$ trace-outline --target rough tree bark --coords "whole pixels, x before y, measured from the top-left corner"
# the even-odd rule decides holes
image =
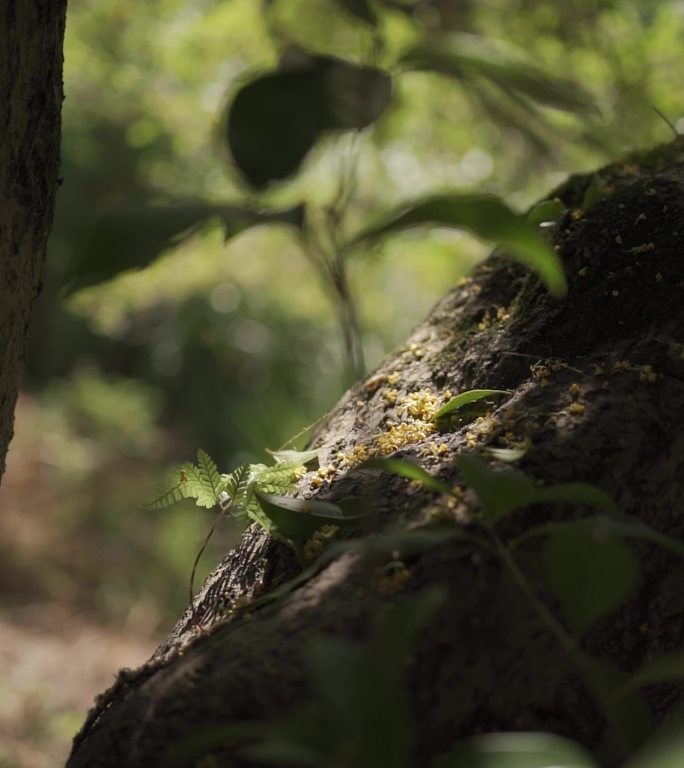
[[[554,229],[554,243],[566,267],[570,288],[565,301],[552,300],[534,277],[496,252],[465,284],[449,292],[401,350],[389,357],[374,375],[347,394],[318,431],[313,442],[324,449],[322,464],[337,466],[331,482],[319,487],[313,472],[302,480],[301,493],[331,499],[357,494],[372,500],[379,515],[376,529],[364,537],[368,543],[385,530],[407,530],[433,524],[435,517],[457,530],[478,531],[478,500],[469,490],[455,506],[443,505],[435,494],[397,477],[347,466],[337,454],[364,454],[357,446],[380,447],[414,459],[450,485],[461,481],[455,463],[457,455],[526,439],[531,446],[516,468],[549,484],[580,480],[596,484],[613,497],[623,512],[677,538],[684,536],[684,314],[682,310],[684,206],[684,137],[649,155],[635,155],[602,170],[601,200],[579,212],[592,175],[574,177],[555,192],[570,210]],[[203,729],[236,720],[280,717],[309,696],[304,658],[307,639],[319,633],[366,639],[384,605],[433,584],[445,585],[449,595],[416,646],[409,677],[417,741],[412,765],[423,766],[461,737],[489,730],[546,730],[568,735],[593,748],[606,765],[620,764],[624,751],[568,655],[500,560],[454,540],[392,553],[359,549],[339,556],[293,590],[250,611],[244,605],[259,591],[263,595],[297,571],[290,551],[252,527],[204,586],[197,607],[203,631],[197,634],[187,613],[147,665],[136,671],[122,671],[114,687],[99,700],[75,743],[69,767],[164,766],[170,748]],[[684,572],[673,554],[643,543],[637,545],[641,566],[639,586],[623,606],[598,622],[582,639],[581,650],[628,673],[655,654],[682,648],[684,637]],[[422,408],[431,398],[475,388],[509,389],[513,393],[486,419],[432,434]],[[530,507],[510,514],[498,531],[504,542],[539,523],[591,514],[590,509],[566,504]],[[516,560],[549,610],[560,615],[540,576],[539,546],[516,549]],[[656,721],[679,699],[680,690],[671,684],[647,691]],[[375,569],[394,557],[405,578],[388,583]],[[214,765],[243,765],[228,749],[216,749]],[[413,406],[413,427],[392,431],[389,422],[408,422]]]
[[[55,196],[58,184],[61,104],[63,99],[62,78],[62,50],[67,0],[1,0],[0,5],[0,403],[0,479],[4,471],[7,449],[13,433],[13,419],[31,310],[39,292],[48,236],[51,228]]]

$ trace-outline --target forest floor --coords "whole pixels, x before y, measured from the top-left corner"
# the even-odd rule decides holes
[[[72,613],[56,603],[27,605],[11,612],[0,608],[0,668],[3,672],[0,682],[0,768],[53,768],[64,764],[69,752],[72,738],[80,727],[95,696],[112,683],[116,672],[121,667],[134,667],[145,661],[155,649],[156,642],[148,637],[142,637],[130,630],[92,623],[87,616]]]
[[[130,600],[131,609],[106,610],[113,598],[101,589],[102,576],[131,572],[130,563],[99,557],[99,575],[91,571],[97,559],[92,555],[101,539],[111,542],[112,535],[94,513],[85,520],[76,503],[86,504],[78,487],[61,488],[55,480],[55,474],[41,457],[41,446],[50,436],[27,418],[30,401],[24,398],[17,411],[16,432],[0,490],[0,723],[0,768],[52,768],[65,764],[73,736],[81,726],[95,696],[111,685],[119,668],[138,666],[149,657],[164,634],[159,613],[145,602]]]

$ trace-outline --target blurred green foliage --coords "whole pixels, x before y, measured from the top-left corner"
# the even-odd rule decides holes
[[[656,107],[684,130],[680,42],[684,28],[684,10],[676,0],[569,0],[561,5],[545,0],[385,0],[372,3],[325,0],[153,0],[72,0],[66,42],[62,184],[43,291],[34,316],[25,384],[41,424],[40,445],[58,444],[60,480],[44,479],[63,488],[77,481],[81,497],[68,514],[86,528],[116,529],[116,548],[156,552],[163,562],[178,557],[178,563],[138,582],[157,596],[174,592],[173,578],[189,560],[205,519],[182,522],[171,512],[153,522],[134,508],[148,497],[166,465],[187,458],[201,444],[226,468],[258,459],[329,408],[346,387],[342,349],[329,296],[300,238],[287,225],[250,229],[224,244],[218,225],[207,227],[143,271],[126,273],[67,298],[63,294],[93,236],[93,223],[115,209],[141,210],[152,201],[177,200],[252,201],[276,210],[305,202],[322,221],[337,197],[345,173],[350,186],[341,235],[349,237],[377,213],[408,197],[445,187],[499,194],[521,210],[558,183],[567,172],[585,170],[631,148],[669,139],[670,129],[651,107]],[[291,46],[392,72],[395,92],[392,104],[373,126],[357,135],[326,135],[306,157],[299,176],[254,198],[226,157],[223,136],[226,108],[242,86],[274,66]],[[360,309],[365,357],[372,367],[486,250],[459,233],[437,230],[425,237],[407,233],[348,261],[349,279]],[[544,107],[469,69],[468,76],[409,70],[399,59],[426,36],[453,33],[482,36],[499,55],[520,56],[541,71],[577,84],[593,98],[603,119]],[[126,530],[138,526],[142,543],[129,544]],[[144,239],[144,217],[134,225]]]

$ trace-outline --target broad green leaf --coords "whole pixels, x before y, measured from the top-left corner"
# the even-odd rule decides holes
[[[626,675],[604,659],[582,656],[581,661],[581,670],[583,678],[594,695],[612,730],[618,737],[629,752],[634,752],[652,732],[652,720],[650,708],[645,698],[640,694],[633,691],[617,699],[615,691],[623,689]]]
[[[554,108],[582,114],[597,113],[596,105],[588,94],[576,83],[548,75],[525,59],[521,53],[512,47],[475,35],[463,33],[440,33],[430,35],[407,51],[400,60],[406,67],[415,70],[436,72],[469,82],[481,77],[514,96]]]
[[[384,458],[372,458],[359,465],[359,469],[378,469],[383,470],[404,478],[422,483],[428,489],[447,495],[451,495],[451,489],[447,485],[431,475],[425,470],[413,463],[402,459]]]
[[[279,533],[284,537],[297,542],[304,542],[312,536],[317,530],[326,525],[334,525],[341,529],[349,531],[359,528],[368,518],[370,514],[369,510],[363,510],[351,515],[345,515],[340,507],[331,503],[309,499],[305,500],[273,495],[264,493],[257,488],[255,494],[260,504],[264,514],[276,527]]]
[[[317,706],[331,734],[330,758],[336,758],[320,764],[336,764],[361,768],[378,768],[385,765],[394,768],[410,768],[413,736],[408,698],[406,694],[406,663],[420,634],[444,599],[443,590],[426,590],[399,601],[380,622],[369,642],[359,643],[336,637],[323,637],[312,642],[308,650],[307,659]]]
[[[466,405],[484,399],[502,396],[510,396],[511,390],[498,390],[482,389],[480,390],[470,390],[461,393],[451,399],[437,412],[433,418],[435,420],[441,419],[455,411],[458,411]]]
[[[584,525],[590,528],[597,539],[613,537],[646,541],[653,543],[684,558],[684,545],[678,540],[659,532],[642,522],[620,515],[616,516],[613,510],[612,516],[596,516],[575,521],[546,523],[530,529],[508,544],[514,549],[527,540],[541,536],[546,536],[562,529],[569,528],[579,525]]]
[[[369,0],[336,0],[337,4],[341,6],[344,10],[356,18],[361,20],[373,27],[377,26],[378,20],[377,15]]]
[[[527,732],[529,733],[491,733],[476,737],[454,748],[450,753],[440,756],[433,764],[433,768],[598,768],[598,765],[582,746],[565,738],[549,733]]]
[[[515,509],[535,504],[554,503],[582,504],[592,506],[611,514],[617,514],[617,508],[614,501],[607,494],[591,484],[581,483],[570,483],[551,486],[538,486],[533,479],[523,474],[490,469],[484,460],[477,456],[460,456],[456,463],[465,483],[475,491],[490,522],[494,522]]]
[[[599,619],[614,610],[628,598],[636,583],[639,569],[638,560],[630,548],[618,539],[597,539],[588,525],[577,525],[559,530],[549,536],[544,549],[544,557],[550,585],[560,602],[563,613],[576,633],[580,636]]]
[[[239,170],[252,187],[260,190],[272,182],[284,179],[295,173],[322,133],[330,131],[361,130],[376,121],[389,105],[392,87],[390,76],[373,67],[360,67],[341,59],[309,54],[298,49],[290,52],[280,69],[260,76],[243,86],[234,99],[227,115],[226,136],[231,154]]]
[[[283,223],[301,227],[303,216],[303,207],[279,211],[257,210],[233,205],[212,203],[199,200],[189,200],[156,204],[150,203],[108,210],[95,219],[86,246],[79,258],[72,281],[67,287],[68,292],[72,293],[82,288],[108,280],[125,271],[144,268],[165,252],[185,241],[212,222],[223,224],[226,240],[249,228],[263,224]]]
[[[620,697],[625,693],[653,684],[671,682],[679,682],[684,680],[684,653],[673,653],[658,656],[646,662],[634,673],[628,679],[622,689],[615,692],[616,697]]]
[[[680,734],[670,736],[669,740],[664,739],[658,744],[646,749],[633,760],[629,761],[625,768],[682,768],[684,765],[684,740]]]
[[[559,503],[582,504],[602,510],[608,514],[618,514],[618,509],[613,499],[603,491],[592,484],[577,482],[549,486],[535,487],[535,498],[531,503]]]
[[[546,223],[553,223],[557,222],[567,209],[565,205],[558,199],[552,200],[545,200],[535,205],[527,212],[526,217],[529,223],[539,226]]]
[[[561,262],[556,254],[535,226],[513,211],[499,198],[494,195],[473,195],[454,193],[447,193],[427,197],[409,202],[388,213],[376,223],[363,230],[348,243],[347,247],[353,247],[358,243],[418,226],[437,227],[450,227],[467,230],[479,238],[499,244],[507,254],[535,271],[545,283],[553,296],[562,297],[567,291],[567,285]]]
[[[268,451],[273,457],[277,463],[286,463],[304,466],[314,461],[319,459],[321,449],[314,449],[306,451],[287,450],[275,451]]]
[[[491,522],[495,522],[513,510],[534,503],[536,488],[534,480],[522,474],[505,471],[494,471],[489,468],[484,460],[476,456],[460,456],[456,462],[464,483],[474,490],[480,501],[487,519]]]
[[[512,463],[521,459],[529,451],[529,444],[516,448],[507,448],[485,447],[484,452],[491,458],[507,463]]]
[[[602,200],[603,196],[603,177],[598,173],[594,173],[584,193],[581,206],[581,210],[585,212],[594,205]]]

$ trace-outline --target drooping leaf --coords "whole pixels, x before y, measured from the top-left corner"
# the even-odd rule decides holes
[[[303,216],[303,206],[281,211],[261,211],[233,205],[211,203],[199,200],[190,200],[164,203],[150,203],[108,210],[96,218],[86,245],[78,260],[71,282],[67,287],[68,292],[72,293],[82,288],[108,280],[125,271],[144,268],[165,252],[181,244],[213,221],[221,223],[227,239],[249,228],[263,224],[280,223],[301,227]]]
[[[595,486],[585,483],[570,483],[551,486],[538,486],[534,480],[524,474],[490,469],[484,460],[477,456],[460,456],[456,463],[465,483],[476,492],[488,521],[493,523],[515,509],[535,504],[552,503],[561,503],[582,504],[592,506],[611,514],[617,514],[617,508],[614,501],[604,492]]]
[[[684,680],[684,654],[680,653],[662,654],[647,661],[635,672],[631,675],[622,687],[615,692],[615,696],[619,698],[625,694],[643,687],[660,683],[677,682]]]
[[[600,173],[593,173],[589,183],[585,190],[582,201],[581,210],[585,212],[594,205],[602,200],[604,195],[603,192],[604,181]]]
[[[582,676],[599,703],[599,708],[604,714],[613,732],[618,735],[627,750],[633,752],[640,747],[647,737],[652,734],[652,720],[651,711],[647,701],[639,692],[632,691],[620,697],[615,697],[615,691],[624,690],[626,675],[604,658],[589,657],[585,655],[581,660],[581,668]]]
[[[372,768],[387,766],[394,768],[410,768],[413,739],[409,703],[406,691],[406,662],[414,648],[419,635],[444,599],[443,591],[435,589],[425,591],[399,601],[379,625],[370,641],[365,643],[354,642],[338,637],[322,637],[310,643],[307,656],[311,682],[317,706],[330,735],[329,756],[321,765],[344,765]]]
[[[440,33],[430,35],[407,51],[401,58],[401,63],[413,70],[430,71],[454,77],[465,82],[477,82],[477,78],[485,79],[509,94],[547,106],[584,115],[597,112],[596,105],[583,88],[576,83],[549,75],[530,62],[518,51],[509,46],[476,35],[464,33]]]
[[[415,227],[448,227],[467,230],[479,238],[499,244],[509,255],[535,271],[545,283],[553,296],[562,297],[567,291],[567,285],[560,259],[534,225],[513,211],[500,199],[494,195],[473,195],[453,193],[446,193],[411,201],[386,214],[376,223],[363,230],[350,241],[347,247],[352,247],[362,242]]]
[[[298,51],[296,56],[288,55],[287,66],[261,76],[244,85],[234,99],[227,116],[226,135],[231,154],[237,166],[249,184],[257,189],[290,176],[296,171],[321,134],[328,131],[361,130],[377,120],[389,105],[391,94],[391,78],[385,73],[373,67],[360,67],[340,59]]]
[[[585,518],[579,521],[569,521],[565,522],[557,521],[543,524],[531,528],[509,543],[510,548],[516,548],[526,541],[531,539],[549,535],[558,531],[578,525],[584,525],[590,528],[597,539],[604,539],[612,537],[641,540],[655,544],[684,558],[684,544],[676,539],[661,533],[642,522],[616,513],[614,507],[608,510],[609,516],[603,515]]]
[[[257,488],[255,492],[264,515],[274,524],[281,535],[294,541],[303,543],[312,536],[315,531],[326,525],[333,525],[343,530],[350,531],[358,528],[369,518],[370,510],[366,509],[347,516],[340,507],[332,503],[308,499],[298,499],[264,493]]]
[[[608,514],[617,515],[619,510],[613,499],[603,491],[592,484],[577,482],[549,486],[535,487],[535,500],[529,503],[561,503],[582,504],[602,510]]]
[[[551,534],[545,544],[544,557],[550,585],[558,598],[565,616],[575,632],[580,636],[598,620],[619,606],[628,598],[636,583],[639,568],[637,559],[631,549],[621,541],[615,538],[597,539],[589,526],[580,522],[576,525],[559,530]]]
[[[552,200],[544,200],[534,206],[527,212],[526,217],[529,223],[539,226],[548,223],[553,223],[557,222],[566,210],[566,206],[557,198]]]
[[[447,495],[451,495],[451,489],[444,483],[414,463],[402,459],[386,458],[372,458],[359,465],[358,469],[379,469],[410,480],[419,482],[431,490]]]
[[[304,466],[318,460],[320,455],[321,449],[311,449],[313,450],[302,451],[290,450],[268,451],[273,457],[277,463],[287,463]]]
[[[653,745],[638,754],[636,758],[628,762],[625,768],[680,768],[684,763],[684,739],[681,734],[681,730],[677,733],[671,733],[668,739],[666,734]]]
[[[529,444],[524,445],[524,446],[516,448],[509,448],[485,447],[484,452],[490,457],[506,463],[512,463],[521,459],[526,454],[529,449]]]
[[[474,490],[480,501],[487,519],[491,522],[495,522],[515,509],[533,503],[536,491],[534,480],[522,474],[518,473],[490,470],[484,460],[476,456],[460,456],[457,461],[457,465],[465,484]]]
[[[552,768],[599,768],[597,764],[580,744],[550,733],[526,732],[528,733],[491,733],[478,736],[462,744],[457,745],[452,751],[439,757],[433,764],[434,768]]]
[[[377,26],[378,20],[377,15],[369,0],[336,0],[337,4],[343,8],[347,12],[356,18],[364,22],[373,27]]]
[[[451,399],[441,408],[437,412],[433,418],[435,420],[439,420],[471,403],[484,399],[502,396],[508,396],[512,392],[508,390],[498,390],[480,389],[466,391],[459,394]]]

